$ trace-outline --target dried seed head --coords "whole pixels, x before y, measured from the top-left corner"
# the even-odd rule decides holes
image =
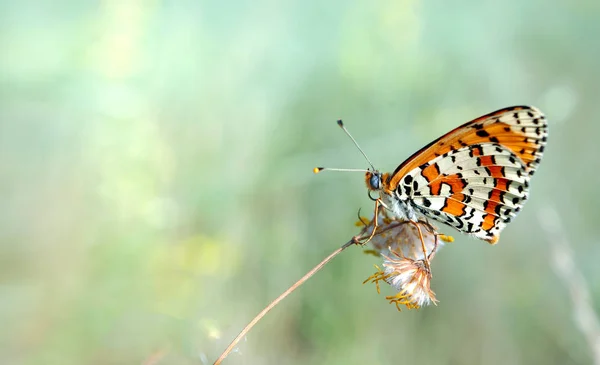
[[[379,214],[377,229],[370,242],[373,246],[372,252],[384,257],[383,270],[378,267],[378,271],[364,282],[374,282],[379,293],[379,282],[384,281],[389,284],[397,291],[396,295],[386,297],[391,303],[395,303],[399,311],[401,303],[410,309],[437,302],[434,292],[430,289],[431,271],[425,259],[432,260],[437,250],[443,244],[432,226],[424,222],[413,222],[393,220]],[[365,225],[361,235],[370,235],[374,227],[373,222],[361,218]],[[449,242],[449,238],[445,237],[444,241]],[[423,240],[419,234],[420,229]]]
[[[422,260],[413,260],[409,258],[400,257],[394,254],[394,258],[388,257],[384,257],[384,269],[385,281],[398,291],[397,295],[385,297],[397,306],[403,304],[409,308],[416,308],[433,303],[437,303],[434,292],[430,289],[431,273]]]

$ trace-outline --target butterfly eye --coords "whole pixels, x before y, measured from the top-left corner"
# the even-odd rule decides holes
[[[380,182],[381,175],[377,173],[375,173],[371,176],[370,180],[370,184],[372,188],[376,190],[380,189]]]

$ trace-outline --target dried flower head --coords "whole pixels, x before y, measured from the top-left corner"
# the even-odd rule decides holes
[[[378,293],[380,292],[379,282],[383,281],[389,284],[398,292],[394,295],[385,297],[400,310],[400,305],[405,305],[408,309],[416,308],[433,303],[437,303],[434,292],[430,289],[431,275],[429,264],[441,245],[441,241],[451,242],[453,238],[437,234],[433,226],[425,222],[413,222],[390,219],[382,214],[378,214],[378,226],[370,241],[373,247],[368,253],[380,255],[383,259],[383,269],[375,267],[379,270],[364,282],[375,282]],[[369,237],[374,230],[374,222],[361,218],[361,222],[364,227],[360,237]]]

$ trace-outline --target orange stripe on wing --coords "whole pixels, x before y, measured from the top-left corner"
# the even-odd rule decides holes
[[[483,151],[481,147],[477,146],[478,147],[472,148],[473,156],[481,156],[483,153]]]
[[[489,171],[491,176],[495,178],[500,178],[504,177],[503,171],[501,166],[496,166],[495,157],[496,156],[490,155],[486,156],[483,156],[479,158],[479,162],[481,166],[487,167]]]
[[[508,191],[508,179],[504,178],[497,178],[495,188],[502,191]]]
[[[455,194],[450,197],[452,198],[447,199],[443,208],[442,209],[443,212],[450,214],[454,216],[462,216],[466,213],[465,210],[466,205],[461,202],[465,199],[463,194]]]
[[[450,186],[450,190],[452,194],[456,194],[462,192],[466,185],[463,179],[456,174],[452,175],[444,175],[440,178],[437,179],[429,184],[431,189],[431,193],[434,195],[440,195],[441,191],[441,185],[446,184]]]
[[[489,201],[494,202],[503,203],[502,198],[508,188],[507,185],[507,179],[503,178],[499,178],[497,179],[496,180],[496,184],[494,189],[492,190],[490,195],[488,199]],[[486,210],[488,213],[492,213],[492,212],[488,210],[489,206],[489,204],[487,208],[486,206]],[[495,205],[494,208],[495,210]]]
[[[435,163],[428,166],[422,170],[422,174],[429,183],[439,176],[439,170],[437,164],[436,165]]]
[[[496,217],[493,215],[488,213],[488,214],[485,215],[481,227],[483,230],[488,231],[494,226],[495,220]]]
[[[490,172],[491,176],[495,178],[502,178],[504,177],[503,168],[502,166],[488,166],[487,168]]]
[[[490,156],[483,156],[479,159],[482,166],[491,166],[495,165],[494,156]]]
[[[496,208],[499,204],[497,201],[489,200],[486,203],[485,211],[489,214],[495,215],[497,214],[495,210]]]

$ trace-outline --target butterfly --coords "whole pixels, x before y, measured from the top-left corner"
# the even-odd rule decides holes
[[[391,173],[383,173],[375,169],[368,159],[372,169],[365,170],[365,180],[368,191],[378,194],[375,211],[377,215],[379,204],[396,218],[415,222],[423,216],[453,227],[457,230],[493,244],[497,243],[501,232],[521,210],[529,195],[530,180],[540,163],[547,140],[548,130],[547,120],[541,111],[531,106],[513,106],[490,113],[459,126],[420,149],[402,163]],[[356,143],[339,120],[340,125]],[[316,168],[316,173],[326,168]]]

